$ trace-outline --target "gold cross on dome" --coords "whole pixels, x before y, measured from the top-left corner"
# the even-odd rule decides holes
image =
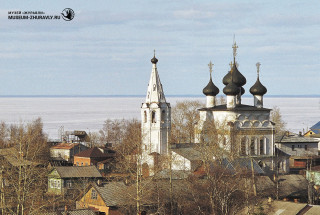
[[[232,47],[233,49],[233,57],[235,58],[237,54],[237,49],[238,47],[235,41],[234,42],[234,43]]]
[[[211,77],[213,69],[213,65],[215,64],[212,64],[211,60],[208,65],[209,66],[210,76]]]
[[[232,60],[229,64],[230,68],[231,70],[233,66],[233,64]]]
[[[258,62],[256,64],[257,70],[257,74],[259,78],[260,65],[262,65],[260,64],[262,63]]]

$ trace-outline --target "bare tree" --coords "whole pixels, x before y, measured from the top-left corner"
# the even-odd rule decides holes
[[[185,101],[177,102],[175,106],[172,109],[171,133],[171,143],[185,143],[189,142],[189,143],[194,141],[194,134],[195,126],[199,119],[199,115],[197,111],[197,109],[204,106],[200,101],[189,101]]]
[[[44,193],[46,190],[47,179],[46,178],[46,170],[47,160],[49,156],[49,150],[47,145],[46,136],[43,132],[41,119],[39,118],[26,125],[13,125],[9,127],[2,125],[2,132],[6,131],[6,135],[3,137],[8,143],[6,148],[1,149],[1,176],[4,182],[2,187],[3,195],[1,195],[1,200],[4,214],[31,214],[45,208]]]
[[[119,120],[119,119],[110,120],[112,119],[107,119],[104,124],[102,130],[100,130],[100,136],[101,134],[100,140],[101,142],[106,143],[121,144],[123,140],[126,127],[127,120],[123,119]]]
[[[287,123],[283,121],[282,116],[280,110],[280,108],[276,106],[274,106],[272,111],[271,112],[271,117],[270,115],[271,121],[275,123],[275,132],[278,133],[285,131],[286,124]]]

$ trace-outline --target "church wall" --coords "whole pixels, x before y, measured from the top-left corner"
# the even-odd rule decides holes
[[[172,169],[174,170],[191,171],[191,161],[176,153],[172,151]]]

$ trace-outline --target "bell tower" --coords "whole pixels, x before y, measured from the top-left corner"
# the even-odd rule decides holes
[[[154,157],[160,155],[166,155],[168,152],[168,147],[170,135],[171,127],[171,110],[170,103],[167,103],[165,97],[162,86],[157,69],[157,65],[158,59],[154,56],[151,60],[152,66],[152,70],[150,80],[148,86],[146,98],[145,103],[142,104],[141,111],[141,120],[142,143],[143,161],[151,167],[157,164],[153,161],[156,160]]]

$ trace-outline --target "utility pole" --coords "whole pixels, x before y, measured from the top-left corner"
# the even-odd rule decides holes
[[[254,174],[253,159],[252,157],[251,159],[251,164],[252,176],[253,186],[254,196],[257,196],[256,187]]]

